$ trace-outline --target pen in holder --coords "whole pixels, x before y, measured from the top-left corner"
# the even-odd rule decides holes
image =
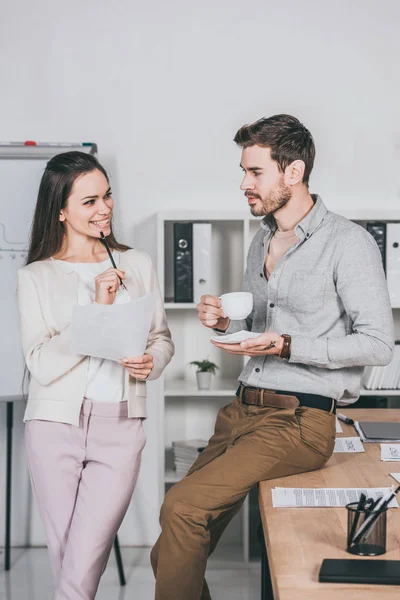
[[[346,505],[348,519],[347,552],[361,556],[376,556],[386,553],[386,529],[387,507],[377,507],[377,510],[367,508],[364,504],[362,508],[359,503],[356,502]]]

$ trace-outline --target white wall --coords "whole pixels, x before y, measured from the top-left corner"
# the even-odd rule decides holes
[[[133,225],[164,208],[219,208],[227,211],[247,206],[239,189],[239,153],[231,140],[238,127],[261,116],[284,111],[298,116],[314,134],[318,153],[311,188],[320,193],[330,208],[397,208],[399,204],[398,166],[400,155],[399,119],[400,89],[398,68],[400,7],[398,0],[287,0],[283,2],[268,0],[205,0],[201,2],[149,0],[145,3],[134,0],[75,0],[61,1],[3,0],[0,27],[0,136],[5,140],[97,141],[101,158],[111,173],[122,239],[134,245]],[[22,475],[15,478],[14,496],[24,507],[27,502],[22,448],[22,426],[18,422],[15,439],[15,467]],[[143,533],[132,516],[122,535],[124,543],[150,542],[155,532]],[[14,543],[24,543],[29,525],[20,512],[14,512]],[[42,532],[35,516],[30,526],[34,543],[42,542]],[[3,456],[5,413],[0,413],[0,455]],[[0,520],[4,513],[0,497]]]

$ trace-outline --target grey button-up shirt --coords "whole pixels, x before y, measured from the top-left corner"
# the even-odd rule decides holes
[[[264,272],[264,261],[270,240],[276,229],[276,222],[272,216],[265,217],[249,248],[243,288],[253,294],[254,305],[252,314],[244,321],[232,321],[226,333],[231,333],[243,329],[261,333],[267,331],[290,334],[292,338],[291,356],[289,362],[276,356],[250,357],[239,378],[244,384],[263,388],[317,394],[337,399],[342,404],[354,403],[359,396],[361,378],[364,366],[389,364],[393,353],[393,319],[380,252],[372,236],[362,227],[328,210],[318,196],[313,196],[314,206],[308,214],[294,229],[299,241],[283,255],[267,281]]]

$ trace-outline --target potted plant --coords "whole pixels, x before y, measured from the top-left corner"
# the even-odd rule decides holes
[[[210,389],[211,385],[211,375],[214,374],[219,367],[214,363],[207,359],[199,361],[193,361],[188,364],[198,367],[197,368],[196,377],[199,390],[206,390]]]

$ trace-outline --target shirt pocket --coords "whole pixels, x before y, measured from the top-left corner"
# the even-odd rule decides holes
[[[327,280],[325,274],[308,271],[298,271],[293,273],[289,285],[287,299],[287,303],[289,308],[297,313],[310,314],[314,313],[322,308],[324,304]]]

